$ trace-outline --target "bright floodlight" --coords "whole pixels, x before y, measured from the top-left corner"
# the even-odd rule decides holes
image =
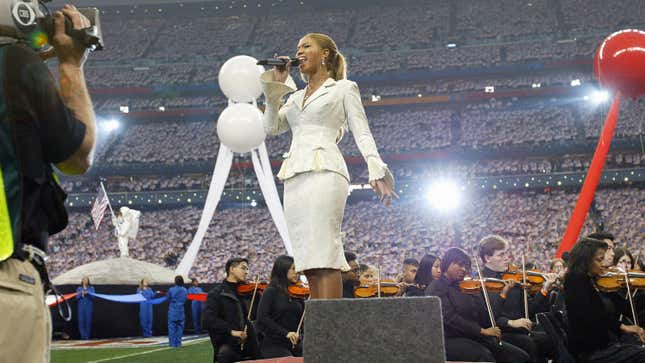
[[[591,95],[590,100],[594,103],[598,104],[603,103],[609,100],[609,92],[605,91],[601,91],[595,90]]]
[[[105,121],[103,123],[103,128],[108,132],[114,131],[120,127],[120,124],[118,120],[112,119],[111,120]]]
[[[574,87],[581,86],[581,81],[579,79],[575,79],[570,82],[571,87]]]
[[[430,185],[427,196],[430,203],[433,208],[442,211],[448,211],[453,210],[459,206],[460,202],[460,191],[457,185],[453,181],[447,180],[441,180],[435,182]]]

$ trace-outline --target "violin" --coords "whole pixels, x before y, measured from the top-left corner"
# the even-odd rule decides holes
[[[390,297],[391,296],[396,296],[399,292],[399,284],[393,280],[380,280],[382,281],[369,284],[362,284],[357,287],[354,291],[354,296],[358,298],[362,298],[379,297],[379,288],[380,290],[380,296]],[[405,284],[407,286],[411,284]]]
[[[526,270],[526,281],[529,288],[529,292],[532,294],[539,292],[547,278],[546,274],[539,272],[535,270]],[[502,275],[502,280],[513,280],[523,284],[524,278],[523,271],[516,266],[511,264],[507,272]]]
[[[482,290],[482,280],[478,279],[465,279],[459,283],[460,291],[467,294],[479,294]],[[502,291],[505,285],[505,281],[500,279],[494,278],[484,278],[484,287],[487,291],[492,292],[498,293]]]
[[[289,295],[293,298],[304,299],[308,298],[310,294],[310,291],[309,287],[302,282],[298,282],[298,283],[290,285],[288,288]]]
[[[596,281],[597,288],[605,292],[612,292],[617,291],[626,287],[626,282],[625,273],[616,270],[612,270],[605,273],[599,277]],[[645,288],[645,272],[631,270],[626,273],[629,280],[629,284],[632,288],[639,289]]]
[[[247,283],[241,284],[237,286],[237,293],[240,295],[244,296],[248,295],[253,294],[256,289],[256,284],[257,286],[257,291],[263,292],[268,286],[268,282],[258,282],[257,285],[254,281],[253,283]]]

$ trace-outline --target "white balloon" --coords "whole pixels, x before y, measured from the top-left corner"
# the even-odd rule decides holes
[[[262,122],[262,113],[256,106],[244,103],[230,104],[219,116],[217,124],[217,134],[221,143],[226,146],[234,152],[241,153],[246,153],[259,146],[265,139],[265,134]]]
[[[219,86],[226,97],[236,102],[251,102],[259,97],[262,93],[260,78],[264,68],[256,64],[257,60],[252,57],[244,55],[240,55],[231,58],[224,63],[220,69],[218,77]]]

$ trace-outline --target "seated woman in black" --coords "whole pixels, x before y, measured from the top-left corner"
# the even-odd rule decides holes
[[[289,285],[294,284],[298,281],[298,276],[295,270],[294,261],[290,256],[282,255],[275,260],[271,275],[270,284],[265,290],[258,307],[257,320],[259,330],[263,337],[260,349],[263,358],[273,358],[289,356],[302,356],[302,342],[297,331],[304,309],[304,301],[291,297],[288,291]]]
[[[565,301],[568,317],[568,331],[569,349],[576,357],[579,362],[645,362],[645,347],[620,343],[614,340],[621,332],[637,335],[641,341],[645,343],[645,330],[639,326],[622,324],[614,315],[608,312],[607,304],[601,297],[595,282],[596,278],[603,273],[602,263],[608,246],[605,242],[589,238],[584,238],[575,245],[571,251],[568,260],[568,269],[564,281]]]
[[[424,255],[419,264],[417,272],[414,279],[415,286],[409,286],[405,292],[405,296],[424,296],[425,291],[432,281],[440,276],[440,266],[441,260],[435,256],[430,254]]]
[[[464,278],[471,267],[470,257],[460,248],[449,248],[441,261],[441,276],[432,282],[426,291],[426,295],[438,296],[441,300],[446,353],[448,360],[464,361],[509,362],[515,363],[530,362],[530,357],[525,351],[505,341],[500,346],[497,339],[503,339],[501,331],[498,327],[491,326],[483,295],[471,295],[461,292],[459,284]]]

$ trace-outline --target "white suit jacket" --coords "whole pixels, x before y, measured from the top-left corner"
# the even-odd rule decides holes
[[[349,181],[350,179],[345,161],[337,145],[343,134],[343,126],[348,125],[353,135],[359,150],[367,162],[370,182],[383,178],[390,187],[394,188],[394,178],[380,157],[369,127],[357,84],[353,81],[345,80],[334,81],[331,77],[302,104],[305,89],[296,91],[296,85],[290,76],[285,83],[273,81],[273,71],[267,71],[262,74],[261,79],[266,100],[266,106],[263,120],[265,132],[269,135],[277,135],[292,129],[292,143],[279,172],[278,177],[283,181],[303,172],[326,170],[339,173]],[[285,103],[281,105],[283,97],[293,91]]]

